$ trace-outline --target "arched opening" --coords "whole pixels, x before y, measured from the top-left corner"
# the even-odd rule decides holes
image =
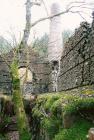
[[[20,81],[21,85],[26,84],[24,83],[30,82],[31,83],[33,79],[33,75],[31,71],[25,67],[20,67],[18,70]]]
[[[30,69],[28,69],[25,67],[20,67],[18,70],[20,80],[20,84],[23,94],[31,94],[33,91],[33,84],[32,86],[33,78],[33,74]]]

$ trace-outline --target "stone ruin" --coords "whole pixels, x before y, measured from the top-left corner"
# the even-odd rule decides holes
[[[42,93],[50,91],[48,89],[49,79],[50,67],[48,62],[43,59],[45,58],[42,58],[36,53],[31,49],[33,48],[27,47],[29,48],[25,48],[21,50],[20,51],[19,57],[20,55],[19,62],[19,70],[23,68],[26,68],[27,66],[27,62],[29,66],[28,69],[30,74],[31,71],[31,74],[29,75],[28,76],[29,80],[28,78],[26,83],[21,85],[23,90],[23,85],[24,87],[24,91],[22,92],[29,93]],[[28,52],[28,57],[27,54],[27,50]],[[30,75],[31,75],[31,79],[30,80]]]
[[[48,48],[48,52],[50,51],[50,47],[53,50],[52,53],[48,54],[48,60],[43,58],[39,57],[39,55],[34,52],[31,47],[20,49],[19,54],[19,72],[25,68],[26,70],[27,62],[27,49],[28,51],[28,57],[29,63],[28,61],[29,66],[28,69],[31,76],[31,79],[26,82],[26,83],[21,85],[24,94],[25,93],[41,93],[57,91],[63,91],[73,89],[80,87],[91,85],[94,89],[94,12],[93,14],[93,20],[91,25],[86,22],[81,23],[80,27],[79,28],[75,30],[75,32],[73,36],[69,38],[68,42],[66,42],[65,46],[62,47],[62,51],[62,55],[58,60],[57,58],[57,54],[59,57],[59,53],[53,53],[54,49],[54,47],[61,47],[56,44],[56,46],[49,46]],[[8,67],[2,58],[0,56],[0,93],[4,93],[11,94],[12,92],[12,81],[11,74]],[[11,63],[13,57],[11,52],[6,56],[8,61]],[[49,41],[50,43],[51,39],[50,37]],[[55,55],[54,56],[54,57],[51,56]]]
[[[4,60],[0,57],[0,94],[6,93],[11,94],[12,94],[12,83],[11,80],[12,82],[11,74],[9,70],[9,68],[6,64]]]
[[[29,63],[28,71],[30,78],[29,76],[29,80],[28,78],[24,84],[23,83],[23,79],[21,79],[21,77],[20,78],[21,82],[21,87],[24,94],[39,93],[48,92],[48,86],[49,80],[48,76],[50,72],[50,70],[49,63],[47,61],[43,61],[43,59],[39,57],[40,56],[31,49],[33,48],[28,47]],[[0,93],[9,94],[13,93],[12,92],[12,81],[11,74],[9,70],[9,68],[4,60],[3,61],[1,57],[0,58]],[[23,48],[25,49],[20,49],[20,50],[17,57],[19,58],[19,76],[23,76],[22,77],[24,76],[24,70],[26,70],[27,64],[27,48]],[[6,58],[7,62],[11,64],[12,63],[13,55],[13,51],[11,51],[7,54]],[[21,74],[22,72],[22,75]]]
[[[57,85],[58,91],[63,91],[72,89],[89,85],[93,85],[91,86],[94,90],[94,12],[93,15],[93,19],[92,24],[88,24],[87,22],[82,22],[79,28],[75,30],[75,31],[74,35],[70,37],[68,41],[63,48],[62,56],[60,62],[60,71],[57,80]],[[53,91],[53,82],[50,82],[49,86],[49,90],[50,92]],[[50,81],[52,81],[51,77],[52,73],[50,73]]]

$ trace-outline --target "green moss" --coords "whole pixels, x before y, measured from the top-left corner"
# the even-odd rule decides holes
[[[11,122],[11,118],[9,116],[2,114],[0,114],[0,118],[2,118],[2,121],[0,123],[0,129],[2,132],[2,130],[5,126]]]
[[[13,81],[13,89],[15,90],[20,88],[20,80],[15,78]]]
[[[13,90],[20,89],[20,81],[18,73],[18,63],[16,59],[11,65],[11,71],[13,79],[12,78],[13,82],[12,80],[13,89],[15,89]]]
[[[17,119],[17,124],[20,136],[20,140],[30,140],[31,138],[28,127],[28,124],[25,111],[24,108],[23,101],[20,88],[20,82],[18,72],[18,64],[17,60],[14,60],[12,64],[11,65],[11,70],[13,81],[13,100],[15,108],[15,111]]]
[[[94,90],[92,89],[84,89],[86,90],[82,90],[81,93],[87,95],[93,95],[94,94]]]
[[[76,96],[77,95],[70,95],[62,93],[59,93],[55,95],[51,94],[53,95],[49,94],[51,95],[46,94],[48,95],[43,95],[39,97],[36,103],[35,108],[36,116],[37,114],[37,113],[41,115],[41,109],[40,109],[42,105],[42,109],[43,107],[45,111],[50,112],[55,115],[62,114],[62,113],[64,114],[68,113],[72,114],[70,113],[75,113],[80,109],[94,107],[94,98],[92,97],[88,98],[90,97],[80,96],[80,94]]]
[[[78,110],[88,108],[86,109],[94,107],[94,98],[93,97],[91,98],[79,98],[79,99],[72,101],[74,102],[69,102],[69,104],[66,104],[63,111],[64,113],[62,114],[67,114],[76,113]]]
[[[30,136],[31,137],[29,132],[27,119],[26,116],[24,109],[23,101],[22,98],[21,94],[19,90],[15,90],[13,94],[15,95],[13,95],[13,99],[15,106],[15,110],[17,118],[17,123],[20,136],[20,140],[30,140]]]
[[[47,136],[49,136],[49,139],[52,140],[59,131],[61,132],[60,133],[56,136],[55,140],[63,140],[63,137],[64,139],[65,140],[82,140],[86,140],[85,134],[86,135],[89,129],[91,125],[92,124],[84,120],[82,120],[82,124],[79,123],[81,123],[80,121],[75,124],[69,129],[64,129],[63,126],[63,121],[64,115],[68,115],[71,114],[72,115],[76,114],[81,118],[79,111],[83,110],[84,111],[85,109],[88,110],[92,108],[93,110],[94,108],[94,98],[90,96],[90,97],[81,93],[81,92],[78,94],[73,93],[73,95],[71,90],[71,94],[65,93],[67,92],[52,94],[47,94],[39,95],[36,101],[35,105],[33,109],[33,118],[34,116],[40,120],[40,130],[44,132],[46,132]],[[60,130],[61,126],[63,128],[62,131],[60,131]],[[80,135],[79,136],[79,137],[76,135],[80,134],[81,134],[81,138]],[[85,116],[88,114],[84,114]],[[78,132],[78,133],[76,132],[77,130]],[[65,137],[66,134],[67,137]],[[81,112],[84,113],[86,112]],[[63,136],[61,135],[64,135],[64,137]],[[67,138],[68,136],[68,139]],[[77,136],[77,139],[76,138]]]
[[[7,137],[1,134],[0,135],[0,140],[8,140]]]
[[[87,140],[86,136],[88,133],[88,129],[89,131],[90,127],[92,127],[92,124],[89,122],[84,120],[80,120],[74,124],[70,129],[63,129],[57,134],[53,140]]]
[[[62,121],[58,120],[55,116],[52,117],[43,119],[41,122],[41,128],[45,130],[49,137],[49,139],[52,139],[55,135],[56,134],[58,133],[61,125],[60,126],[61,122]]]
[[[18,79],[18,64],[17,60],[14,60],[12,64],[11,65],[11,70],[13,78]]]
[[[46,97],[47,99],[45,103],[45,109],[50,109],[50,108],[54,102],[58,100],[60,97],[57,93],[56,95],[48,95],[48,97]]]
[[[61,98],[55,101],[54,102],[51,106],[50,110],[52,113],[54,115],[60,119],[62,119],[62,99]]]

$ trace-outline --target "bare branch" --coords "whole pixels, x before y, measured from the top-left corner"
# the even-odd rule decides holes
[[[44,6],[45,10],[47,14],[48,17],[49,15],[45,2],[44,1],[44,0],[41,0]]]
[[[8,63],[8,62],[3,54],[1,55],[0,56],[7,65],[10,69],[10,63]]]
[[[71,5],[76,4],[86,4],[84,1],[80,2],[78,1],[74,1],[76,2],[70,2],[66,7],[67,10]]]
[[[83,1],[82,2],[79,2],[80,1],[72,2],[67,7],[66,10],[51,16],[47,16],[48,17],[41,18],[33,23],[31,24],[31,28],[40,22],[47,20],[48,20],[61,15],[66,14],[66,13],[71,12],[71,13],[76,13],[77,12],[85,20],[85,18],[81,14],[79,10],[78,11],[74,11],[72,12],[73,9],[75,9],[75,8],[86,9],[87,8],[87,9],[93,10],[93,8],[92,7],[87,7],[88,4]],[[72,5],[72,4],[80,4],[80,5]],[[71,6],[72,5],[72,6]]]
[[[52,19],[53,18],[61,15],[69,12],[69,10],[65,10],[65,11],[59,13],[52,16],[48,16],[48,17],[41,18],[33,23],[31,24],[31,28],[32,27],[39,23],[40,22],[44,21],[45,20]]]
[[[70,13],[74,13],[80,15],[81,19],[82,18],[85,22],[86,20],[83,15],[82,16],[83,11],[70,11]]]

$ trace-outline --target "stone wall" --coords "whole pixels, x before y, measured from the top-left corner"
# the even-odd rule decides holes
[[[42,58],[30,48],[25,48],[20,51],[19,68],[23,67],[27,67],[26,66],[28,62],[29,67],[29,69],[32,73],[33,77],[33,81],[31,83],[27,83],[26,90],[25,90],[27,93],[30,86],[27,85],[31,85],[34,89],[33,90],[34,93],[39,93],[48,92],[49,76],[50,70],[50,66],[48,62],[49,61],[44,60],[44,58]],[[32,94],[32,90],[31,88],[31,92]],[[27,62],[27,60],[28,60],[30,61]]]
[[[11,94],[12,92],[12,80],[11,75],[9,71],[9,68],[2,58],[0,56],[0,94],[4,94],[3,93],[7,94]]]
[[[22,89],[25,94],[32,93],[39,93],[48,92],[49,76],[50,70],[49,63],[42,58],[29,47],[27,48],[20,49],[17,56],[19,61],[19,69],[22,68],[26,68],[28,64],[28,66],[29,72],[30,70],[33,76],[33,80],[31,81],[25,82],[25,84],[20,86],[23,88]],[[3,61],[1,57],[0,58],[0,93],[11,93],[12,91],[12,81],[11,76],[9,72],[9,68],[5,62]],[[11,65],[14,56],[13,55],[13,51],[10,51],[7,55],[6,53],[6,58],[5,58],[9,65],[10,63]],[[33,87],[33,91],[32,89]]]
[[[77,29],[76,29],[74,34],[65,45],[64,47],[62,56],[61,61],[61,67],[60,74],[58,80],[58,87],[59,91],[67,90],[79,87],[86,85],[90,85],[94,84],[94,20],[91,26],[86,22],[81,23],[80,27]]]

